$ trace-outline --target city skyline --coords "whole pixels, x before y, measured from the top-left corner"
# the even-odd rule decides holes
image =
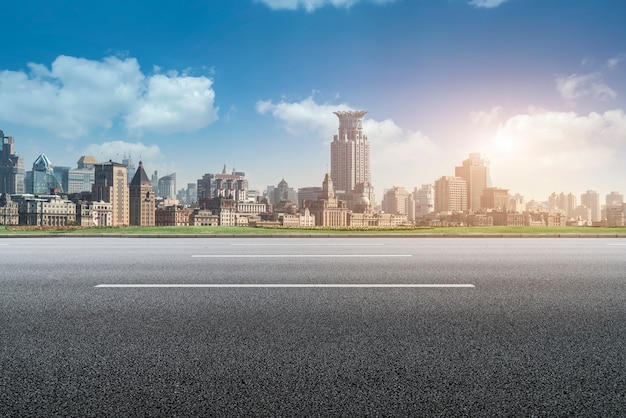
[[[176,172],[180,189],[208,173],[216,173],[224,164],[248,175],[252,189],[262,190],[283,178],[295,188],[319,185],[330,164],[330,144],[338,126],[333,112],[367,109],[362,131],[370,139],[372,184],[380,192],[394,186],[413,188],[454,174],[454,168],[471,153],[482,153],[490,162],[493,185],[541,201],[554,192],[581,194],[592,189],[603,195],[624,190],[623,162],[626,155],[625,51],[621,41],[626,33],[621,21],[626,6],[618,1],[458,0],[430,2],[410,1],[294,1],[253,0],[215,6],[198,2],[170,9],[158,4],[110,2],[106,5],[85,5],[81,2],[2,4],[0,11],[6,16],[0,79],[0,129],[13,138],[28,171],[38,156],[45,153],[55,166],[74,166],[80,155],[93,155],[99,161],[121,161],[126,154],[163,175]]]

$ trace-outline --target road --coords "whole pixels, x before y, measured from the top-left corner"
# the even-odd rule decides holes
[[[626,240],[594,238],[257,238],[253,239],[117,238],[9,238],[0,240],[0,416],[572,416],[625,416],[626,402]],[[430,287],[389,287],[398,284]],[[121,285],[144,285],[140,287],[108,287]]]

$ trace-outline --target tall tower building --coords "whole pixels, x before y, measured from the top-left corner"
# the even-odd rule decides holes
[[[109,162],[95,164],[95,179],[92,191],[94,201],[104,201],[112,204],[112,226],[120,226],[129,225],[129,189],[127,181],[127,170],[125,164],[116,163],[109,160]]]
[[[482,160],[480,153],[470,153],[469,158],[463,161],[461,166],[455,167],[455,176],[465,179],[467,191],[467,209],[471,210],[481,208],[481,197],[484,191],[488,186],[488,181],[489,177],[488,170],[488,166],[483,158]]]
[[[11,194],[22,194],[25,192],[24,179],[25,173],[23,156],[21,157],[15,154],[14,145],[14,138],[10,136],[8,137],[4,137],[4,132],[0,129],[0,139],[2,142],[2,148],[0,154],[0,192]]]
[[[144,170],[142,161],[141,161],[129,186],[130,216],[130,225],[139,226],[155,226],[155,194],[150,180]]]
[[[589,220],[596,222],[601,221],[601,215],[600,194],[597,192],[592,190],[588,190],[583,194],[581,196],[581,205],[583,205],[587,208],[591,210],[591,219]]]
[[[336,190],[349,193],[353,191],[356,184],[363,183],[371,183],[370,160],[370,150],[367,136],[363,135],[362,122],[365,111],[338,111],[333,113],[339,118],[339,127],[338,134],[334,136],[331,145],[331,178]]]

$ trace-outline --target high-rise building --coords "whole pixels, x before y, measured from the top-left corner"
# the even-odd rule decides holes
[[[233,170],[232,174],[226,174],[225,166],[221,174],[205,174],[202,178],[197,181],[197,195],[198,201],[205,199],[210,199],[218,197],[223,197],[232,199],[238,202],[244,202],[248,200],[247,192],[248,190],[248,182],[245,176],[245,172],[238,172]]]
[[[382,202],[382,211],[391,214],[409,216],[410,211],[414,214],[414,209],[410,210],[410,202],[414,205],[412,197],[409,203],[409,194],[404,187],[397,187],[395,186],[385,192]]]
[[[468,205],[467,188],[466,182],[462,177],[442,176],[441,178],[435,181],[434,193],[435,199],[434,208],[436,213],[447,212],[462,212],[467,210]]]
[[[129,184],[135,176],[136,168],[132,159],[131,155],[129,154],[127,158],[124,154],[124,158],[122,160],[122,164],[126,166],[127,168],[127,178]]]
[[[583,205],[591,211],[591,219],[589,220],[596,222],[601,221],[601,213],[600,196],[598,192],[592,190],[588,190],[583,194],[581,196],[581,205]]]
[[[67,194],[78,193],[91,191],[95,176],[95,165],[98,163],[94,156],[81,156],[77,162],[77,168],[69,170],[68,177]],[[95,195],[93,199],[96,199]]]
[[[618,207],[623,205],[624,203],[624,195],[616,191],[612,191],[610,194],[606,195],[605,201],[606,203],[607,208],[609,207],[618,206]]]
[[[129,203],[130,217],[129,219],[130,225],[139,226],[155,226],[155,212],[156,208],[155,201],[155,194],[154,194],[151,181],[145,172],[142,161],[141,160],[134,176],[129,185]]]
[[[164,198],[168,198],[172,199],[176,197],[176,173],[172,173],[162,177],[158,181],[158,192],[160,197]]]
[[[56,192],[64,192],[64,190],[60,180],[55,173],[53,165],[45,154],[40,154],[33,164],[32,171],[27,172],[25,176],[25,192],[30,194],[41,195],[45,195],[52,194]]]
[[[336,190],[349,193],[353,191],[356,185],[360,183],[371,183],[370,160],[370,151],[368,139],[363,133],[362,122],[365,111],[338,111],[333,113],[339,118],[339,125],[338,134],[334,136],[331,145],[331,171],[330,175]]]
[[[278,184],[277,186],[272,189],[271,195],[268,191],[268,196],[269,202],[273,205],[277,205],[281,202],[288,201],[296,205],[298,198],[297,193],[294,189],[289,187],[288,183],[283,178]]]
[[[508,189],[503,189],[495,187],[487,187],[483,192],[481,202],[481,207],[488,209],[497,209],[506,212],[509,208],[509,200]]]
[[[95,180],[92,190],[93,200],[107,202],[112,204],[113,226],[120,226],[129,225],[129,189],[127,181],[126,165],[110,161],[108,162],[95,164]]]
[[[24,162],[23,158],[15,154],[14,145],[14,138],[10,136],[6,137],[4,136],[4,132],[0,129],[0,140],[2,140],[2,149],[0,153],[0,190],[2,193],[15,194],[22,194],[25,192],[24,177],[25,175]]]
[[[482,158],[480,153],[470,153],[469,158],[463,161],[461,166],[455,167],[455,176],[464,179],[466,183],[468,206],[469,210],[477,209],[481,208],[481,197],[484,191],[488,186],[488,180],[489,178],[487,162]]]
[[[413,194],[415,202],[415,207],[416,217],[422,217],[434,212],[434,188],[432,184],[424,184],[418,189],[414,188]]]

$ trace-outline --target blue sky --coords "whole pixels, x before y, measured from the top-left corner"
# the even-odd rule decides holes
[[[372,179],[378,195],[391,186],[416,187],[454,173],[454,168],[472,152],[481,152],[491,161],[493,185],[542,201],[551,193],[626,192],[626,24],[626,2],[619,0],[341,0],[126,1],[88,2],[80,0],[23,1],[0,4],[3,27],[0,45],[0,129],[15,139],[17,153],[24,157],[27,170],[42,152],[56,165],[75,166],[80,155],[93,155],[99,160],[142,159],[148,174],[177,172],[178,188],[224,166],[246,172],[252,188],[262,190],[284,178],[292,187],[320,186],[330,162],[329,144],[339,125],[333,110],[366,109],[364,129],[371,143]]]

